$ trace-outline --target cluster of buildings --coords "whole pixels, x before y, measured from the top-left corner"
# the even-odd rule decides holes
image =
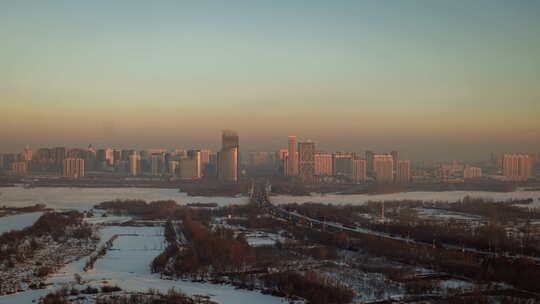
[[[502,181],[515,182],[526,181],[534,177],[534,165],[540,158],[540,153],[537,157],[533,154],[517,153],[505,153],[498,157],[492,152],[489,163],[480,163],[474,166],[456,161],[434,165],[425,164],[422,166],[423,170],[417,171],[415,175],[416,179],[435,179],[442,182],[461,182],[472,179],[490,179]]]
[[[364,183],[368,181],[374,181],[378,183],[407,183],[413,180],[418,181],[461,182],[465,180],[487,177],[483,169],[487,169],[490,178],[508,181],[525,181],[533,177],[534,157],[528,154],[517,154],[505,153],[499,158],[492,153],[490,163],[486,166],[472,166],[454,161],[450,163],[416,167],[413,177],[411,173],[411,161],[400,159],[397,151],[382,154],[367,150],[363,155],[353,152],[339,152],[329,153],[317,151],[315,143],[309,140],[299,142],[296,136],[289,136],[287,149],[281,149],[275,152],[248,152],[241,160],[238,134],[231,130],[223,130],[221,148],[218,152],[202,149],[193,149],[189,150],[177,149],[170,151],[163,149],[150,149],[139,151],[131,149],[94,149],[91,144],[85,149],[60,147],[48,148],[41,148],[35,152],[27,145],[21,153],[0,154],[0,173],[22,176],[30,173],[35,174],[61,173],[64,177],[79,178],[93,172],[116,174],[120,176],[143,177],[165,177],[186,180],[195,180],[204,177],[211,177],[226,182],[236,182],[247,170],[248,174],[259,173],[263,175],[280,175],[302,183],[326,183],[343,182]]]
[[[239,174],[239,138],[237,132],[225,130],[222,136],[222,149],[216,153],[209,150],[188,150],[178,149],[171,151],[163,149],[152,149],[140,151],[135,150],[101,149],[94,149],[91,145],[86,149],[60,147],[50,148],[41,148],[34,154],[28,145],[21,154],[6,154],[0,155],[0,168],[12,175],[24,176],[30,172],[38,174],[55,173],[61,172],[64,177],[75,178],[83,177],[89,172],[102,172],[115,173],[127,176],[168,176],[180,179],[199,179],[204,176],[213,176],[223,181],[230,182],[237,182]]]
[[[363,159],[357,153],[351,152],[342,152],[328,153],[316,151],[315,143],[311,141],[298,142],[297,136],[289,136],[288,141],[288,149],[282,149],[276,152],[276,163],[278,171],[281,175],[291,177],[305,183],[322,182],[331,182],[343,180],[359,183],[363,183],[370,179],[383,183],[406,183],[410,181],[411,177],[411,165],[409,160],[399,160],[396,150],[389,154],[377,154],[367,150]]]

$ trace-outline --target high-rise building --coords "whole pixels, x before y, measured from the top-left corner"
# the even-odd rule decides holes
[[[375,177],[377,182],[381,182],[385,183],[393,181],[393,159],[392,155],[386,154],[374,154],[373,157],[373,166]]]
[[[398,155],[397,151],[393,150],[395,151],[390,152],[390,155],[392,155],[392,157],[394,160],[394,169],[398,168],[397,167]]]
[[[29,145],[26,145],[26,146],[23,153],[23,160],[28,162],[32,161],[33,155],[32,150]]]
[[[201,178],[203,173],[202,159],[200,150],[189,150],[187,154],[189,158],[193,160],[195,166],[194,173],[194,178]]]
[[[478,167],[468,166],[466,166],[463,170],[463,176],[466,180],[467,179],[482,177],[482,169]]]
[[[85,175],[85,168],[84,159],[78,158],[66,158],[63,162],[63,176],[65,177],[76,178],[84,177]]]
[[[522,181],[526,180],[531,177],[532,173],[532,160],[530,156],[526,154],[515,154],[505,153],[503,157],[502,163],[503,167],[503,174],[506,180],[511,181]]]
[[[200,154],[201,167],[204,169],[205,166],[210,163],[210,156],[212,155],[212,151],[208,150],[199,150]]]
[[[202,174],[200,152],[195,150],[189,150],[188,153],[188,157],[181,158],[179,162],[179,166],[180,176],[181,179],[197,179],[201,178]]]
[[[92,147],[91,143],[86,150],[85,161],[85,170],[88,171],[92,171],[96,170],[97,166],[97,157],[96,150]]]
[[[12,153],[2,154],[2,164],[4,169],[7,170],[11,170],[12,168],[12,163],[16,161],[16,158],[14,154]]]
[[[164,154],[162,153],[154,153],[150,155],[151,169],[151,174],[155,176],[158,176],[163,174],[164,164],[165,166],[164,158]]]
[[[326,175],[328,176],[333,175],[333,161],[332,154],[321,152],[316,152],[315,155],[315,175]]]
[[[218,155],[218,179],[222,181],[232,182],[236,182],[238,180],[239,168],[239,137],[236,131],[229,130],[223,130],[222,137],[222,148]]]
[[[222,149],[218,154],[218,179],[222,181],[231,182],[236,182],[238,179],[238,148],[228,148],[226,149]]]
[[[180,175],[179,169],[180,161],[172,160],[171,159],[168,163],[168,173],[174,176],[179,175]]]
[[[375,154],[371,151],[367,150],[369,151],[365,151],[366,168],[367,174],[372,175],[373,175],[374,171],[374,156]]]
[[[130,175],[135,176],[137,176],[141,174],[141,163],[140,165],[141,160],[140,156],[135,150],[129,157],[129,169]]]
[[[239,148],[239,137],[237,132],[232,130],[223,130],[222,133],[222,149],[235,148]]]
[[[105,149],[105,160],[108,166],[114,166],[114,159],[115,161],[114,154],[114,150],[109,148]]]
[[[396,166],[395,172],[396,170],[395,178],[395,182],[400,183],[408,183],[410,180],[410,161],[408,160],[397,160],[399,161],[395,162],[397,167]]]
[[[353,173],[353,159],[356,158],[355,153],[347,152],[337,152],[332,154],[333,160],[333,175],[337,175],[351,177]]]
[[[11,163],[11,173],[14,175],[23,176],[27,174],[28,170],[28,162],[24,160],[20,160],[22,161],[15,161]]]
[[[54,151],[54,156],[55,164],[58,166],[62,166],[63,164],[63,162],[67,155],[67,149],[64,147],[56,147],[52,150]]]
[[[298,143],[298,175],[301,181],[305,183],[311,183],[314,181],[315,171],[315,143],[310,141],[305,142]]]
[[[358,183],[364,183],[366,180],[366,160],[356,158],[352,160],[353,167],[352,176],[353,181],[357,182]]]
[[[297,137],[295,136],[289,136],[288,139],[288,157],[287,172],[287,176],[297,176],[299,171],[299,169],[297,149],[298,144],[297,143]]]

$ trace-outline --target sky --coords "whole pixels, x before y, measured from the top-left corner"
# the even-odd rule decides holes
[[[330,152],[338,150],[387,152],[395,149],[414,159],[488,159],[490,151],[540,152],[540,0],[443,0],[259,1],[145,1],[3,0],[0,4],[0,152],[17,152],[28,143],[36,149],[43,146],[87,146],[127,148],[219,148],[221,129],[238,130],[242,151],[272,151],[286,147],[289,134],[316,141],[317,149]]]

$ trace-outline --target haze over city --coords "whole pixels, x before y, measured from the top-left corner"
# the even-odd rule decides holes
[[[540,149],[540,22],[538,1],[476,1],[359,1],[197,2],[160,1],[158,5],[145,1],[21,1],[0,3],[0,38],[3,42],[0,51],[0,151],[5,152],[21,151],[27,143],[33,146],[109,146],[139,148],[218,148],[220,129],[233,128],[241,134],[243,151],[272,151],[285,147],[285,136],[296,135],[316,141],[320,150],[399,150],[411,159],[485,159],[490,152],[532,152]]]

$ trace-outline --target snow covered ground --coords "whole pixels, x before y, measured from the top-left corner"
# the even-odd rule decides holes
[[[246,239],[249,245],[254,247],[261,246],[270,246],[275,245],[277,241],[284,242],[285,240],[284,238],[277,234],[257,231],[252,231],[254,232],[250,232],[246,233]]]
[[[443,192],[408,192],[372,195],[365,194],[343,195],[333,194],[306,196],[298,196],[282,195],[270,196],[271,203],[279,204],[298,203],[313,202],[338,205],[343,204],[362,204],[371,201],[406,200],[441,201],[447,201],[451,202],[459,200],[467,196],[503,201],[511,199],[519,199],[534,198],[533,204],[526,206],[531,207],[540,207],[540,191],[517,191],[504,193],[498,192],[472,191],[445,191]]]
[[[25,189],[22,187],[7,187],[2,189],[2,193],[0,196],[0,205],[19,207],[34,205],[38,203],[46,204],[48,208],[61,209],[75,209],[81,211],[89,210],[96,204],[104,201],[118,199],[140,199],[148,201],[163,200],[174,200],[181,204],[185,204],[198,202],[203,203],[216,203],[220,206],[232,204],[243,204],[248,202],[247,197],[204,197],[190,196],[175,189],[137,188],[51,188],[44,187],[40,188]]]
[[[239,290],[229,285],[217,285],[205,283],[196,283],[183,281],[163,280],[157,275],[150,272],[149,264],[155,256],[162,252],[165,246],[163,234],[163,227],[128,227],[113,226],[100,229],[101,239],[98,248],[114,235],[119,235],[106,255],[97,261],[94,268],[88,272],[84,272],[83,268],[87,258],[81,259],[67,265],[58,272],[48,279],[48,283],[54,283],[54,288],[58,288],[65,284],[73,284],[75,274],[80,274],[85,285],[97,286],[106,285],[117,285],[126,291],[145,291],[151,288],[165,292],[173,287],[189,295],[208,295],[214,300],[222,304],[250,304],[254,303],[269,304],[285,303],[283,299],[263,294],[256,291]],[[0,304],[9,304],[29,303],[52,291],[50,290],[33,290],[22,293],[0,297]],[[80,290],[84,286],[78,286]]]
[[[33,225],[41,216],[44,212],[33,212],[31,213],[27,213],[8,216],[0,217],[0,234],[14,230],[20,230],[26,227]]]
[[[418,212],[419,217],[424,219],[428,218],[435,219],[448,220],[452,219],[462,221],[478,221],[483,219],[483,217],[470,214],[455,212],[450,211],[446,210],[437,209],[423,208],[415,208]]]

